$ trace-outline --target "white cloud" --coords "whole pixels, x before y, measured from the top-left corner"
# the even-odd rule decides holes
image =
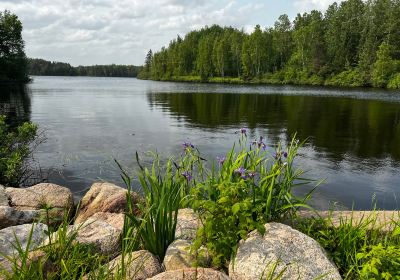
[[[327,9],[329,5],[330,5],[335,1],[329,0],[295,0],[295,4],[294,2],[295,7],[299,9],[301,11],[309,11],[314,9],[319,10],[325,10]],[[337,0],[338,3],[342,2],[344,0]]]
[[[158,50],[178,35],[183,36],[192,29],[197,29],[207,25],[217,24],[253,30],[255,23],[263,26],[272,25],[279,14],[306,10],[311,7],[318,8],[323,8],[332,1],[296,0],[287,5],[268,0],[259,1],[253,0],[103,0],[0,0],[0,10],[8,9],[17,14],[23,23],[24,27],[23,35],[26,42],[26,52],[29,57],[38,57],[54,61],[63,61],[78,65],[118,63],[125,64],[142,64],[148,49]]]

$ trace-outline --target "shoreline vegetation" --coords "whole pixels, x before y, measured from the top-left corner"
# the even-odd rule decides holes
[[[214,25],[189,32],[183,38],[179,36],[170,41],[169,45],[154,53],[151,49],[146,56],[143,68],[137,78],[165,81],[241,83],[253,83],[359,87],[369,87],[395,89],[400,89],[400,33],[398,27],[400,23],[400,2],[392,0],[369,1],[355,0],[347,0],[339,4],[334,3],[324,12],[314,10],[309,13],[298,14],[293,23],[286,14],[280,16],[273,27],[262,28],[258,24],[251,34],[237,28]]]
[[[400,275],[400,212],[394,211],[315,211],[308,204],[314,189],[301,196],[295,196],[292,191],[310,184],[318,186],[317,182],[304,177],[304,172],[294,165],[300,143],[294,138],[287,142],[277,143],[274,149],[267,149],[262,137],[250,142],[245,127],[237,131],[238,141],[225,155],[213,159],[204,159],[195,145],[189,142],[182,143],[182,153],[167,160],[160,159],[156,152],[148,154],[153,160],[144,164],[137,153],[138,171],[127,170],[116,161],[126,188],[105,182],[95,182],[75,207],[72,192],[68,188],[48,183],[41,183],[25,189],[0,186],[0,197],[4,197],[1,208],[6,215],[0,214],[0,275],[6,279],[188,279],[242,280],[319,279],[397,279]],[[139,194],[131,189],[134,180],[140,184],[143,193]],[[210,169],[203,165],[206,160],[214,162]]]
[[[77,66],[76,67],[72,66],[68,63],[60,62],[55,62],[47,61],[43,59],[29,58],[27,64],[27,70],[29,75],[40,76],[79,76],[102,77],[136,77],[141,70],[142,66],[128,65],[119,65],[113,64],[107,65]]]

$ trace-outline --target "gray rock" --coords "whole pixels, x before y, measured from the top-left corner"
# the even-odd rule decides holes
[[[45,231],[47,230],[47,226],[43,224],[39,223],[37,224],[27,224],[9,227],[4,229],[0,230],[0,260],[4,260],[3,255],[11,256],[15,255],[17,251],[13,245],[16,245],[17,239],[21,246],[23,250],[27,249],[29,244],[29,250],[32,250],[36,248],[42,243],[46,236]]]
[[[187,240],[178,239],[171,243],[166,252],[163,263],[166,271],[169,271],[194,267],[207,267],[210,262],[210,258],[207,250],[203,247],[196,252],[195,253],[191,247],[191,242]]]
[[[275,264],[277,265],[274,275],[276,275],[283,271],[282,279],[296,279],[305,280],[314,279],[322,276],[322,279],[342,279],[336,267],[327,257],[322,247],[316,241],[304,234],[286,225],[275,223],[270,223],[265,225],[266,232],[263,236],[256,231],[251,232],[246,240],[240,241],[235,259],[230,265],[229,272],[231,279],[240,280],[260,279],[271,271],[271,267]]]
[[[199,228],[201,224],[200,220],[198,216],[192,209],[186,208],[184,209],[179,209],[177,219],[177,224],[176,228],[175,237],[177,239],[182,239],[191,240],[195,239],[197,231]]]
[[[0,206],[0,229],[12,226],[23,224],[31,223],[40,216],[40,211],[38,210],[18,210],[12,207],[6,206]]]
[[[6,188],[5,191],[10,200],[10,206],[12,206],[19,210],[29,210],[42,209],[44,205],[50,206],[56,208],[69,209],[73,207],[73,195],[69,189],[55,184],[45,183],[41,183],[28,188]]]
[[[153,277],[147,279],[156,280],[229,280],[230,278],[225,274],[219,271],[214,270],[209,268],[191,268],[189,269],[183,269],[171,271],[164,272]]]
[[[124,261],[126,272],[125,279],[136,280],[143,280],[156,275],[162,272],[162,269],[159,261],[154,255],[149,252],[145,250],[133,252],[124,256]],[[107,264],[114,278],[116,275],[121,276],[122,257],[121,255],[116,258]]]
[[[80,207],[75,221],[76,225],[85,221],[96,213],[98,212],[121,213],[125,212],[126,206],[126,196],[127,190],[110,183],[100,182],[93,184],[89,190],[82,199],[80,203]],[[134,202],[136,203],[140,201],[140,196],[132,191],[131,195]],[[137,210],[139,214],[139,210],[137,209]]]
[[[121,231],[115,228],[107,222],[90,218],[85,222],[81,224],[75,225],[69,230],[77,232],[76,241],[82,244],[93,245],[97,252],[101,254],[106,256],[115,257],[120,251],[120,245]]]
[[[114,213],[102,212],[98,212],[89,218],[91,218],[91,219],[104,221],[108,223],[115,228],[121,231],[123,230],[124,222],[124,214],[122,213]]]
[[[0,206],[9,206],[9,198],[7,194],[6,193],[5,188],[4,186],[0,184]]]

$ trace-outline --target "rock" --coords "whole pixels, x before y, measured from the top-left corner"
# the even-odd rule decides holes
[[[12,206],[19,210],[33,210],[42,209],[44,204],[55,208],[61,208],[69,210],[73,207],[73,195],[69,189],[55,184],[47,183],[41,183],[28,188],[6,188],[5,191],[10,199],[10,206]]]
[[[198,216],[192,209],[186,208],[184,209],[179,209],[177,219],[177,224],[176,228],[175,237],[177,239],[184,239],[191,240],[195,239],[197,231],[199,228],[201,224],[200,220]]]
[[[140,251],[133,252],[124,256],[124,259],[126,271],[126,279],[135,280],[143,280],[156,275],[162,272],[162,269],[160,263],[156,257],[152,254],[144,249]],[[121,255],[116,258],[107,264],[113,276],[117,275],[121,273],[120,269],[122,264],[122,257]]]
[[[115,228],[121,231],[123,230],[124,222],[124,214],[122,213],[114,213],[102,212],[98,212],[89,218],[91,218],[91,219],[104,221],[108,223]]]
[[[126,206],[126,196],[127,190],[110,183],[105,183],[99,182],[93,184],[89,190],[82,199],[80,205],[79,211],[75,222],[76,224],[81,223],[85,221],[94,214],[98,212],[121,213],[125,212]],[[140,196],[132,191],[132,198],[135,204],[140,201]]]
[[[29,237],[30,237],[29,250],[33,250],[39,246],[43,241],[46,236],[45,231],[47,230],[47,226],[41,223],[36,224],[27,224],[14,226],[10,227],[0,230],[0,260],[4,259],[2,255],[6,255],[10,256],[15,255],[17,251],[14,247],[13,244],[15,245],[17,239],[24,251],[28,246]]]
[[[41,215],[39,210],[18,210],[15,208],[7,206],[0,206],[0,229],[16,225],[31,223],[37,218]]]
[[[286,225],[277,223],[270,223],[265,225],[266,232],[263,237],[256,231],[251,232],[246,240],[240,241],[234,262],[231,262],[229,269],[229,274],[231,278],[236,280],[259,279],[270,271],[272,265],[278,263],[274,276],[286,269],[283,273],[282,279],[314,279],[325,275],[322,279],[342,279],[337,269],[334,264],[330,262],[321,246],[316,241],[304,234]]]
[[[344,223],[352,223],[355,227],[361,223],[367,223],[367,229],[378,229],[383,232],[387,232],[392,231],[395,224],[393,221],[397,221],[400,222],[400,215],[398,211],[335,211],[315,211],[303,210],[298,213],[300,218],[304,219],[317,218],[321,218],[326,219],[330,221],[333,227],[338,227]]]
[[[219,271],[214,270],[209,268],[192,268],[188,269],[183,269],[171,271],[164,272],[153,277],[147,279],[156,280],[211,280],[229,280],[230,278],[225,274]]]
[[[9,206],[9,198],[7,194],[6,193],[5,188],[4,186],[0,184],[0,206]]]
[[[194,267],[198,266],[201,267],[207,267],[210,262],[210,258],[207,250],[203,247],[198,250],[198,252],[193,252],[191,246],[191,242],[187,240],[178,239],[171,243],[166,252],[163,263],[166,271],[169,271]]]
[[[70,233],[71,232],[77,231],[76,241],[82,244],[90,245],[94,246],[94,249],[99,253],[106,256],[115,257],[120,251],[120,239],[121,231],[115,228],[107,222],[90,218],[85,222],[81,224],[75,225],[70,229]]]

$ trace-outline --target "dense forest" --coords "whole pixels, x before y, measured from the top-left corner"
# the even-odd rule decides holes
[[[18,82],[26,82],[29,80],[26,72],[26,58],[24,50],[24,42],[22,38],[22,24],[18,17],[6,10],[6,11],[0,13],[0,82],[7,82],[11,81]]]
[[[251,34],[231,27],[222,27],[215,25],[188,33],[184,38],[178,37],[170,42],[168,46],[153,54],[150,49],[145,59],[144,67],[138,77],[145,79],[193,81],[224,82],[240,83],[245,82],[282,84],[300,84],[346,86],[368,86],[388,88],[400,88],[400,0],[348,0],[340,4],[334,3],[324,12],[314,10],[309,13],[298,14],[292,23],[287,15],[281,15],[272,27],[263,29],[258,24]]]
[[[136,77],[142,66],[124,65],[114,65],[116,64],[108,65],[78,66],[74,67],[67,63],[59,62],[52,62],[41,59],[33,59],[29,58],[28,61],[28,71],[29,75],[48,76],[85,76],[108,77]]]

